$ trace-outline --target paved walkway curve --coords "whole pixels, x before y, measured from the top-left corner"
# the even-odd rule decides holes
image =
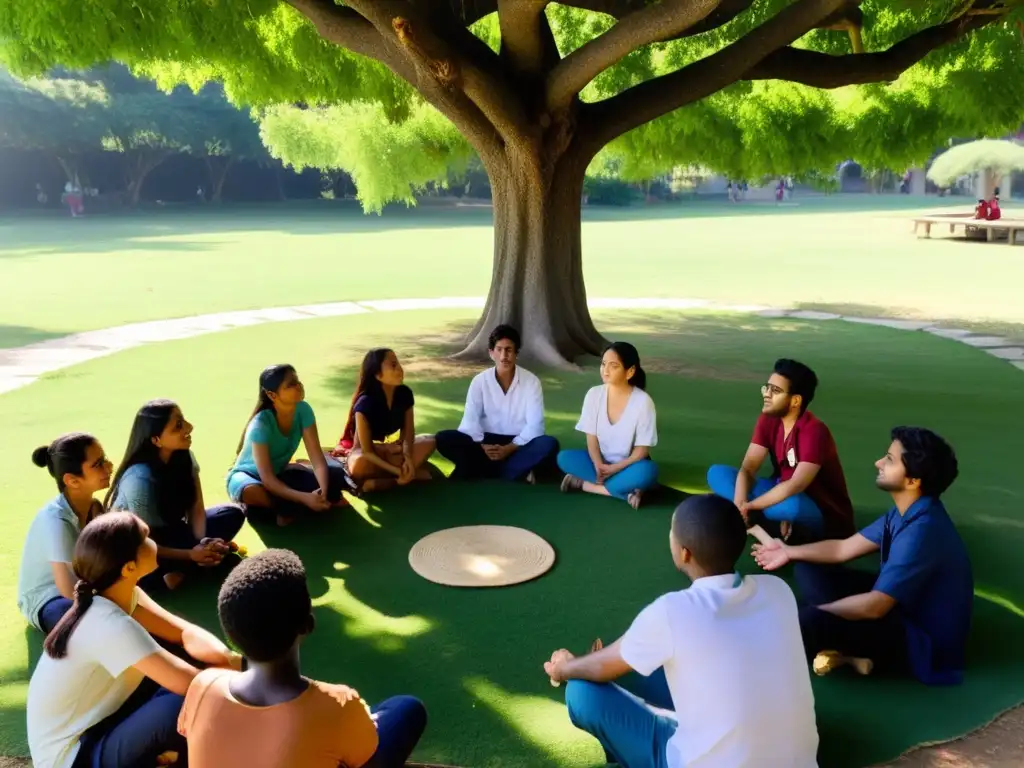
[[[483,309],[483,297],[441,297],[429,299],[396,299],[340,302],[224,312],[181,318],[150,321],[78,333],[14,348],[0,349],[0,394],[29,385],[43,374],[143,345],[193,337],[235,328],[269,323],[377,312],[435,309]],[[970,345],[1009,362],[1024,372],[1024,349],[1000,337],[980,335],[966,330],[937,328],[929,321],[853,317],[822,312],[779,309],[758,305],[731,305],[696,299],[648,298],[609,298],[590,300],[591,309],[706,311],[727,311],[756,314],[766,317],[784,317],[821,321],[841,320],[913,331],[922,331]]]

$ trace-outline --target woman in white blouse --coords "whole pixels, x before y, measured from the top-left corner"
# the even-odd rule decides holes
[[[646,375],[641,366],[638,352],[634,346],[625,342],[614,342],[605,349],[600,368],[603,385],[592,388],[586,395],[581,416],[576,428],[587,435],[587,450],[563,450],[558,456],[559,467],[566,473],[561,486],[563,492],[581,490],[590,493],[615,497],[627,501],[634,509],[639,507],[644,493],[657,483],[657,466],[650,458],[650,448],[657,444],[656,414],[653,400],[645,391]]]

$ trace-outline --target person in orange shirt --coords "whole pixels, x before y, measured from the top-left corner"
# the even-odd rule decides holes
[[[220,768],[231,765],[261,768],[299,767],[304,768],[401,768],[426,729],[427,713],[421,701],[410,696],[396,696],[371,709],[351,687],[309,680],[300,672],[299,647],[315,624],[305,570],[299,557],[289,550],[270,549],[242,562],[227,577],[218,596],[218,610],[223,631],[245,656],[244,671],[221,674],[222,670],[212,669],[201,672],[189,687],[178,721],[178,731],[187,738],[190,768]]]

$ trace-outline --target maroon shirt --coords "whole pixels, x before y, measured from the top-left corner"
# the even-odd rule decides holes
[[[781,417],[762,414],[757,421],[751,442],[768,449],[774,468],[773,476],[780,482],[791,479],[798,464],[802,462],[812,463],[820,466],[820,470],[805,492],[817,505],[822,512],[826,537],[845,537],[855,533],[852,506],[835,442],[827,426],[808,410],[798,419],[787,438]]]

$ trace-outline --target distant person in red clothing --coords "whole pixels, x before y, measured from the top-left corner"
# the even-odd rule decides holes
[[[835,442],[828,428],[808,410],[816,392],[818,378],[809,367],[795,360],[781,359],[775,363],[773,374],[762,388],[763,407],[741,467],[711,466],[706,480],[715,494],[734,501],[750,526],[759,524],[774,535],[776,531],[785,539],[796,533],[798,539],[805,541],[846,537],[854,534],[853,510]],[[770,458],[773,468],[772,478],[756,478],[766,458]]]
[[[998,190],[996,192],[992,199],[987,204],[987,214],[986,218],[991,221],[1001,219],[1001,210],[999,201]]]
[[[983,199],[979,199],[975,210],[975,214],[974,218],[978,220],[988,220],[990,215],[989,208],[989,203]]]

